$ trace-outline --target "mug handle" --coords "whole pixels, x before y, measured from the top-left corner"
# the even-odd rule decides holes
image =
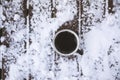
[[[81,49],[78,49],[77,52],[78,53],[81,55],[83,55],[83,49],[79,50]]]

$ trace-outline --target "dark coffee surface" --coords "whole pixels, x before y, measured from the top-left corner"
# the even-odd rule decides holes
[[[68,54],[72,52],[76,49],[77,43],[77,39],[76,38],[72,33],[65,31],[66,32],[62,32],[57,35],[55,41],[55,46],[59,52],[66,54]]]

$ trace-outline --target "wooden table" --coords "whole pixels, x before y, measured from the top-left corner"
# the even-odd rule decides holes
[[[113,8],[118,6],[114,6],[119,4],[117,1],[115,2],[112,1],[114,0],[0,0],[0,34],[1,40],[0,44],[1,52],[1,58],[0,62],[2,65],[0,70],[1,76],[0,78],[3,80],[101,80],[105,80],[109,79],[110,80],[109,77],[105,78],[104,79],[104,75],[109,76],[110,75],[104,74],[104,70],[107,64],[101,64],[104,63],[104,59],[100,56],[97,57],[97,59],[93,59],[87,54],[85,42],[85,35],[97,24],[99,25],[106,17],[107,14],[114,14],[115,12]],[[72,55],[67,57],[56,54],[56,53],[53,49],[52,45],[52,41],[54,36],[57,31],[61,30],[62,29],[70,29],[76,32],[78,35],[80,39],[81,43],[80,42],[80,47],[83,51],[83,55],[76,53]],[[115,73],[112,73],[111,80],[120,80],[120,63],[119,59],[117,60],[112,61],[116,63],[111,63],[108,67],[112,66],[111,71],[115,69]],[[115,67],[113,66],[118,66],[119,67]],[[109,52],[111,49],[107,51]]]

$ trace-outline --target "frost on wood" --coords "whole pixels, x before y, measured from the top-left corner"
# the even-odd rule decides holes
[[[52,17],[51,19],[51,6],[50,8],[51,2],[48,0],[49,1],[44,1],[40,0],[42,1],[33,1],[29,3],[32,5],[33,9],[32,14],[33,12],[33,15],[31,21],[30,21],[32,26],[30,27],[32,30],[30,34],[30,38],[32,42],[30,46],[30,49],[31,55],[36,57],[39,56],[38,61],[38,65],[34,67],[35,66],[31,67],[31,72],[32,72],[31,74],[34,78],[39,80],[40,78],[43,79],[50,79],[54,80],[55,79],[59,80],[64,79],[75,79],[74,74],[76,77],[76,73],[71,74],[66,72],[75,70],[74,71],[76,70],[76,66],[74,66],[74,67],[67,65],[70,64],[74,64],[76,65],[76,63],[75,61],[71,61],[71,63],[67,62],[68,61],[67,59],[65,60],[61,58],[61,59],[56,60],[55,53],[51,48],[52,45],[51,38],[52,40],[55,33],[59,27],[60,26],[64,23],[69,20],[72,20],[74,16],[76,13],[76,2],[71,0],[67,0],[69,1],[63,3],[64,0],[55,0],[53,1],[55,4],[57,10],[56,15],[56,17],[54,18]],[[61,73],[66,73],[66,75],[61,75]],[[34,62],[35,61],[37,60],[33,58]],[[36,64],[36,63],[37,62],[33,63]],[[39,71],[39,72],[37,71],[38,69]],[[72,76],[73,74],[73,78]],[[69,68],[70,67],[72,68]]]
[[[115,14],[111,15],[106,15],[106,18],[98,25],[93,26],[90,32],[86,33],[84,37],[85,37],[85,44],[86,48],[85,50],[85,54],[82,59],[83,74],[89,78],[87,79],[96,80],[101,80],[99,79],[105,80],[109,79],[110,80],[119,80],[120,78],[120,73],[119,75],[120,69],[120,63],[119,65],[120,59],[117,57],[120,57],[119,53],[120,49],[119,45],[120,45],[119,43],[120,39],[120,26],[117,24],[120,24],[119,22],[120,18],[119,11]],[[92,76],[95,75],[97,76]]]
[[[84,51],[84,55],[82,56],[76,53],[72,56],[68,57],[64,57],[56,54],[55,53],[52,47],[52,40],[54,36],[56,31],[60,28],[61,25],[68,21],[72,20],[77,13],[77,5],[75,0],[53,0],[53,6],[56,10],[54,17],[51,17],[52,12],[51,5],[51,0],[29,0],[29,2],[26,0],[2,0],[0,3],[0,30],[3,34],[0,34],[0,69],[2,68],[4,72],[3,73],[5,80],[22,80],[26,79],[39,80],[119,80],[120,78],[120,41],[120,21],[119,23],[120,17],[120,10],[118,5],[115,9],[116,10],[114,14],[109,14],[108,7],[107,9],[108,0],[81,0],[81,10],[83,11],[80,16],[81,20],[81,25],[83,30]],[[27,9],[29,4],[29,10]]]
[[[2,74],[2,78],[8,80],[14,80],[18,79],[18,75],[22,75],[22,77],[20,78],[23,78],[27,76],[22,74],[24,74],[24,70],[26,69],[24,64],[26,57],[25,59],[21,58],[23,60],[25,60],[21,63],[23,64],[20,64],[18,63],[20,58],[21,57],[25,55],[26,53],[26,44],[27,40],[26,35],[27,37],[26,30],[25,19],[23,15],[22,6],[22,1],[4,1],[2,0],[1,3],[3,5],[0,5],[0,15],[1,13],[0,20],[0,29],[2,29],[2,33],[1,36],[3,40],[0,46],[0,53],[2,56],[2,67],[3,71]],[[20,67],[21,65],[22,67]],[[14,72],[16,73],[13,73]],[[20,72],[22,73],[19,73]],[[17,75],[14,75],[15,74]]]

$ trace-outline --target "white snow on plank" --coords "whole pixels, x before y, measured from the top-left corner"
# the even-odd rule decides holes
[[[71,76],[75,74],[76,76],[76,73],[71,74],[67,72],[71,70],[71,72],[76,70],[76,63],[75,61],[71,62],[72,63],[65,61],[67,60],[61,59],[58,61],[62,64],[59,64],[58,72],[57,69],[55,65],[54,58],[55,60],[54,56],[55,54],[53,50],[52,52],[50,48],[52,44],[51,39],[52,39],[54,35],[56,30],[65,22],[69,20],[72,20],[74,16],[76,13],[76,2],[71,0],[67,0],[69,1],[65,3],[63,3],[64,0],[57,1],[55,2],[59,4],[57,5],[56,6],[57,11],[56,16],[56,18],[50,18],[51,16],[51,11],[49,11],[50,5],[51,4],[49,0],[45,1],[36,2],[38,1],[38,0],[31,2],[31,5],[33,5],[33,16],[31,22],[32,22],[31,27],[33,30],[30,34],[30,36],[32,43],[30,46],[30,50],[32,57],[30,59],[34,61],[33,65],[30,65],[34,67],[30,67],[31,71],[31,73],[35,79],[39,80],[40,78],[44,80],[49,78],[53,80],[55,79],[59,80],[64,79],[68,80],[69,79],[74,79],[76,78]],[[75,65],[74,67],[68,65],[73,65]],[[66,75],[62,74],[60,73],[66,73]],[[51,56],[53,57],[49,57],[49,55]],[[49,66],[51,63],[51,67]],[[44,8],[44,9],[42,8],[43,6]],[[33,57],[35,57],[36,58],[32,58]],[[48,70],[51,69],[51,71]],[[60,72],[59,70],[60,68]],[[46,4],[48,5],[45,5]]]
[[[103,22],[101,24],[93,26],[92,30],[90,32],[86,33],[84,37],[85,37],[85,54],[84,54],[81,62],[82,62],[81,66],[82,66],[84,77],[85,75],[85,79],[94,80],[109,80],[107,79],[111,80],[115,80],[116,77],[117,79],[118,80],[120,79],[119,71],[120,73],[119,68],[120,70],[120,64],[116,64],[120,62],[120,59],[117,57],[120,57],[119,52],[120,54],[120,43],[116,43],[120,41],[120,26],[117,24],[120,24],[119,19],[120,21],[120,16],[118,11],[116,14],[112,15],[107,15]],[[109,51],[111,47],[112,49],[111,48],[112,51],[110,52]],[[108,54],[108,52],[109,52],[111,54]],[[113,62],[117,61],[116,62],[116,63]]]
[[[108,14],[104,16],[107,17],[103,19],[101,23],[96,23],[95,25],[91,26],[91,31],[88,31],[90,32],[84,34],[85,43],[84,54],[83,56],[76,54],[73,56],[77,56],[78,59],[73,59],[68,60],[66,57],[56,56],[55,58],[55,54],[53,50],[51,50],[52,43],[51,39],[53,39],[55,32],[63,23],[67,21],[72,20],[77,11],[76,5],[76,1],[72,0],[55,0],[58,5],[56,5],[57,12],[56,14],[56,18],[50,18],[51,14],[50,5],[51,5],[50,0],[30,0],[30,4],[33,8],[32,13],[33,13],[32,17],[30,21],[31,25],[30,26],[28,25],[29,21],[28,20],[27,26],[24,24],[25,20],[22,11],[20,7],[21,1],[19,0],[18,0],[11,2],[3,1],[3,5],[2,6],[0,4],[0,28],[6,27],[5,28],[9,35],[11,40],[10,43],[10,47],[8,48],[4,45],[0,45],[0,68],[2,67],[1,62],[2,57],[7,58],[8,60],[4,65],[8,74],[6,77],[6,80],[23,80],[24,78],[28,79],[30,73],[33,78],[34,76],[34,80],[50,80],[48,79],[55,80],[76,80],[80,79],[85,80],[119,80],[120,78],[120,25],[120,21],[119,23],[120,17],[120,12],[118,11],[114,14]],[[97,10],[92,9],[97,2],[97,4],[98,4],[97,0],[96,1],[96,2],[91,4],[92,6],[89,11],[95,15],[95,18],[99,18],[101,13]],[[81,69],[82,69],[83,76],[79,75],[82,74],[77,69],[77,65]],[[5,9],[3,6],[7,6],[5,5],[9,6],[9,9]],[[6,16],[3,15],[2,11],[3,9],[5,13],[6,11]],[[8,19],[8,23],[6,20],[2,26],[2,22],[6,19]],[[55,64],[55,60],[56,58],[60,58],[56,61],[58,65]],[[6,39],[2,36],[1,41],[3,41]],[[11,16],[13,18],[14,22],[10,20]],[[31,43],[27,41],[29,41],[28,38],[30,38]],[[100,7],[101,3],[100,3],[98,8],[101,9]],[[79,65],[75,62],[79,61]],[[30,32],[28,35],[28,30],[30,30]],[[8,66],[9,67],[9,71],[7,71]],[[100,14],[94,14],[98,12]],[[1,54],[3,54],[3,55],[1,58]],[[13,31],[13,33],[10,32]],[[28,43],[30,44],[29,46]],[[26,47],[27,44],[27,48]]]

